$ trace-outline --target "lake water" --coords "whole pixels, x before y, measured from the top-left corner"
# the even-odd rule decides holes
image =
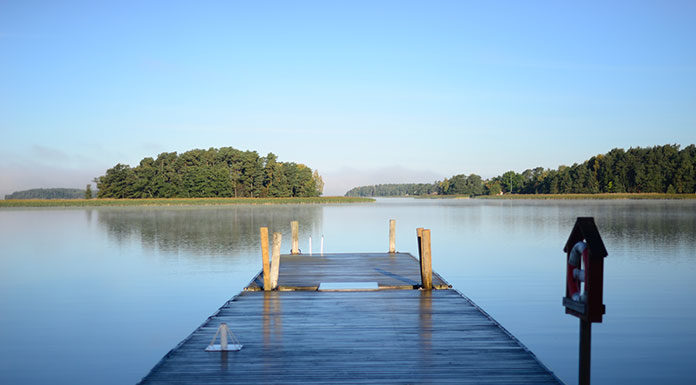
[[[511,201],[380,199],[377,203],[341,205],[286,205],[166,208],[0,209],[0,384],[127,384],[137,382],[173,347],[248,283],[260,269],[258,229],[261,225],[283,233],[283,252],[289,251],[290,220],[300,220],[300,248],[306,253],[310,234],[318,253],[320,236],[325,235],[325,252],[388,251],[388,219],[397,219],[397,250],[416,253],[415,227],[432,228],[433,269],[478,304],[518,338],[567,384],[577,384],[578,319],[565,314],[560,300],[564,293],[565,256],[561,251],[577,216],[594,216],[610,256],[605,261],[605,303],[608,309],[603,324],[593,324],[592,384],[692,384],[696,370],[696,201]]]

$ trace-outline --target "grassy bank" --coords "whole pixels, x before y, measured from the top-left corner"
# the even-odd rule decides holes
[[[475,197],[475,199],[559,199],[563,200],[584,199],[593,199],[597,200],[614,199],[644,199],[671,200],[696,199],[696,194],[677,194],[655,193],[602,193],[598,194],[512,194],[488,196],[488,195]]]
[[[375,199],[365,198],[332,196],[332,197],[286,198],[190,198],[148,199],[59,199],[44,200],[40,199],[16,200],[0,200],[0,208],[5,207],[82,207],[105,206],[192,206],[201,205],[205,206],[218,205],[257,204],[312,204],[335,203],[350,203],[373,202]]]

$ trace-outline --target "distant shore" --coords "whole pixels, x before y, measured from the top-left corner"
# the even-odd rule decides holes
[[[613,199],[636,200],[644,200],[648,199],[659,200],[681,200],[696,199],[696,194],[678,194],[656,193],[601,193],[591,194],[516,194],[471,196],[467,195],[429,195],[407,196],[394,196],[389,198],[407,198],[409,197],[419,199],[478,199],[501,200],[523,200],[527,199],[540,200],[608,200]]]
[[[353,197],[330,196],[325,197],[269,198],[167,198],[145,199],[20,199],[0,200],[0,208],[7,207],[82,207],[105,206],[207,206],[253,204],[313,204],[336,203],[355,203],[374,202],[373,198]]]
[[[556,200],[593,199],[597,200],[616,199],[642,200],[646,199],[665,200],[673,200],[696,199],[696,194],[679,194],[657,193],[599,193],[595,194],[516,194],[494,195],[477,196],[473,199],[534,199],[539,200],[552,199]]]

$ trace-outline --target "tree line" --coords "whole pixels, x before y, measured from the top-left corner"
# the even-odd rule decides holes
[[[156,159],[149,157],[142,159],[137,167],[131,167],[120,163],[107,170],[105,175],[95,178],[99,198],[180,198],[209,197],[315,197],[321,195],[324,184],[320,175],[305,165],[292,162],[279,162],[276,155],[270,153],[263,158],[255,151],[243,151],[230,147],[203,149],[195,149],[179,154],[175,152],[167,152],[159,154]]]
[[[40,188],[34,189],[19,191],[4,195],[6,200],[13,199],[79,199],[85,197],[85,190],[74,188]]]
[[[467,175],[459,174],[431,184],[399,184],[356,187],[347,192],[346,196],[391,196],[408,194],[383,194],[383,192],[406,191],[415,191],[416,186],[426,194],[451,195],[496,195],[502,193],[529,194],[605,193],[696,193],[696,146],[690,145],[682,149],[677,144],[642,148],[638,147],[627,150],[616,148],[607,153],[594,156],[581,163],[576,163],[571,166],[560,166],[556,169],[545,169],[541,167],[525,170],[521,174],[511,170],[493,178],[486,180],[475,174]]]
[[[390,196],[403,196],[424,195],[431,194],[437,191],[435,184],[430,183],[422,183],[418,184],[384,184],[365,186],[356,187],[348,191],[345,195],[349,197]]]

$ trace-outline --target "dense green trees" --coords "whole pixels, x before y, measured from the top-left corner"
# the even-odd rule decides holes
[[[511,192],[524,194],[549,193],[657,193],[673,192],[678,193],[694,193],[696,189],[694,170],[696,165],[696,146],[690,145],[680,150],[680,145],[665,145],[646,148],[633,148],[626,150],[615,148],[607,153],[594,156],[582,163],[569,166],[561,166],[556,170],[538,168],[526,170],[520,174],[510,172],[491,180],[500,182],[505,193]],[[511,186],[507,183],[510,179],[515,181]]]
[[[448,179],[431,184],[398,184],[356,187],[348,192],[346,196],[388,196],[434,194],[447,195],[472,195],[508,193],[523,194],[599,193],[696,193],[696,146],[692,144],[682,149],[676,144],[645,148],[613,149],[607,153],[594,156],[582,163],[569,166],[560,166],[555,170],[538,167],[518,173],[511,171],[485,181],[477,175],[456,175]]]
[[[255,151],[241,151],[228,146],[219,149],[211,148],[207,150],[197,149],[178,154],[175,152],[159,154],[156,159],[149,157],[142,159],[139,165],[133,168],[127,165],[119,164],[107,170],[105,175],[96,178],[99,198],[163,198],[186,197],[310,197],[322,195],[323,182],[319,174],[302,164],[278,162],[275,154],[269,153],[266,157],[262,157]]]
[[[385,184],[365,186],[356,187],[348,191],[344,196],[355,197],[380,196],[401,196],[424,195],[431,194],[437,191],[437,186],[434,184],[416,184],[412,183],[410,184]]]

